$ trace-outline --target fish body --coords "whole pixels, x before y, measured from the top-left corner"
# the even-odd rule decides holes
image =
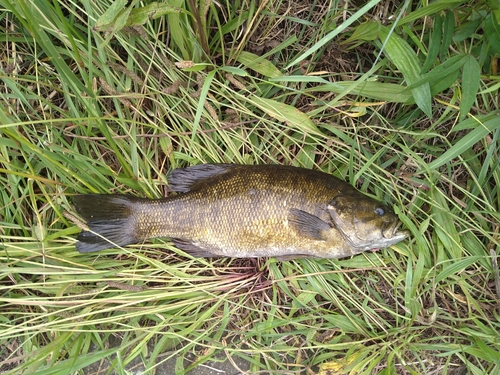
[[[120,195],[81,195],[73,197],[77,212],[87,221],[88,229],[79,234],[76,246],[80,252],[89,252],[141,242],[151,238],[170,237],[175,246],[194,256],[207,257],[259,257],[274,256],[284,258],[304,257],[339,258],[354,255],[362,252],[391,246],[407,237],[407,232],[397,230],[400,223],[396,215],[386,206],[364,195],[345,182],[325,173],[296,167],[273,165],[262,165],[205,164],[173,170],[169,178],[169,187],[178,194],[165,198],[152,200]]]

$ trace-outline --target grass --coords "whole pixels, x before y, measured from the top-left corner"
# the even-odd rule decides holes
[[[249,361],[249,373],[290,374],[397,374],[500,373],[500,323],[498,273],[500,205],[500,121],[498,109],[499,10],[493,2],[437,1],[433,3],[414,1],[395,6],[386,2],[348,3],[304,1],[169,2],[165,4],[131,1],[0,1],[0,69],[0,372],[7,374],[83,374],[88,366],[109,359],[109,373],[127,374],[127,367],[138,358],[149,375],[170,358],[176,358],[175,373],[180,375],[220,354]],[[412,238],[389,249],[342,260],[192,259],[165,239],[94,254],[78,254],[73,246],[78,229],[71,197],[83,193],[124,193],[153,198],[167,195],[167,173],[174,168],[207,162],[276,163],[319,169],[345,179],[367,194],[393,204]],[[195,355],[191,366],[183,360],[188,354]]]

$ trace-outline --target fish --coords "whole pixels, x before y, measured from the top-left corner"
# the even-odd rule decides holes
[[[126,195],[100,194],[74,195],[73,200],[76,211],[87,223],[87,227],[77,237],[76,248],[81,254],[140,243],[150,239],[162,237],[169,238],[176,247],[194,257],[232,257],[239,258],[276,257],[280,259],[309,258],[341,258],[356,255],[369,250],[374,251],[391,246],[407,238],[410,233],[399,229],[401,223],[390,207],[365,195],[344,181],[324,172],[291,166],[275,165],[201,164],[173,170],[168,177],[168,188],[175,193],[161,199],[149,199]]]

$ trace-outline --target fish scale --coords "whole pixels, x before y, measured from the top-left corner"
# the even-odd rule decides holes
[[[76,211],[87,221],[89,229],[78,236],[77,249],[82,252],[96,251],[115,246],[123,246],[158,237],[170,237],[175,246],[195,256],[263,257],[261,256],[338,258],[392,245],[407,237],[407,232],[397,230],[400,223],[395,214],[385,205],[364,195],[345,182],[325,173],[301,168],[272,165],[249,166],[226,164],[205,164],[172,171],[168,184],[178,194],[155,200],[113,195],[87,195],[75,196]]]

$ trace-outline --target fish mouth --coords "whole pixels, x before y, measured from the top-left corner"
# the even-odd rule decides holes
[[[383,229],[382,232],[383,237],[387,239],[404,239],[409,236],[409,231],[407,230],[399,230],[399,227],[403,224],[400,222],[396,222],[394,223],[388,227]]]

